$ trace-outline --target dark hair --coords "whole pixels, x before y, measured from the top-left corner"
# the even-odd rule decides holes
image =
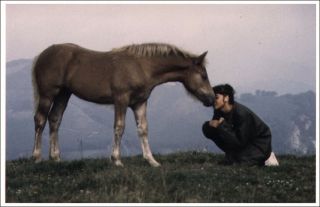
[[[229,102],[230,104],[234,104],[234,96],[235,92],[232,86],[228,84],[220,84],[222,85],[217,85],[213,87],[212,88],[215,94],[217,94],[228,95],[229,97]]]

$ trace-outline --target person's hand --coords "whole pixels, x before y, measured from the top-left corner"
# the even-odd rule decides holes
[[[209,123],[209,125],[215,128],[217,128],[224,120],[224,118],[222,117],[218,120],[211,120]]]

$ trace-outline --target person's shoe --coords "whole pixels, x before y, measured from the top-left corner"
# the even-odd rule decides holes
[[[271,154],[269,158],[265,161],[265,166],[279,166],[279,163],[274,153],[275,152],[271,152]]]

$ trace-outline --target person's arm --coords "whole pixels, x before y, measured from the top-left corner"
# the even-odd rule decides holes
[[[222,113],[220,111],[216,110],[214,110],[214,112],[212,120],[218,120],[222,117]]]
[[[206,121],[203,125],[202,127],[202,131],[205,136],[206,137],[210,139],[211,139],[218,136],[219,133],[218,132],[217,128],[211,126],[210,121]]]
[[[218,136],[218,132],[217,128],[216,128],[218,124],[218,120],[219,120],[221,116],[221,112],[214,110],[212,119],[209,121],[207,121],[203,124],[202,129],[203,133],[206,137],[210,139]],[[215,122],[217,122],[217,124],[212,124]]]
[[[248,142],[249,139],[252,126],[252,122],[248,116],[246,119],[243,119],[239,121],[239,125],[233,128],[230,124],[226,122],[222,122],[217,128],[218,131],[223,140],[222,141],[226,144],[233,148],[241,148],[245,146]]]

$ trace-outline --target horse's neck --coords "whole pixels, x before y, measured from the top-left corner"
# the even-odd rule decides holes
[[[184,78],[184,70],[183,68],[187,66],[187,61],[185,61],[179,58],[164,58],[160,59],[155,59],[154,62],[152,69],[151,67],[152,72],[151,76],[152,80],[154,80],[155,84],[157,85],[168,82],[183,82]]]

